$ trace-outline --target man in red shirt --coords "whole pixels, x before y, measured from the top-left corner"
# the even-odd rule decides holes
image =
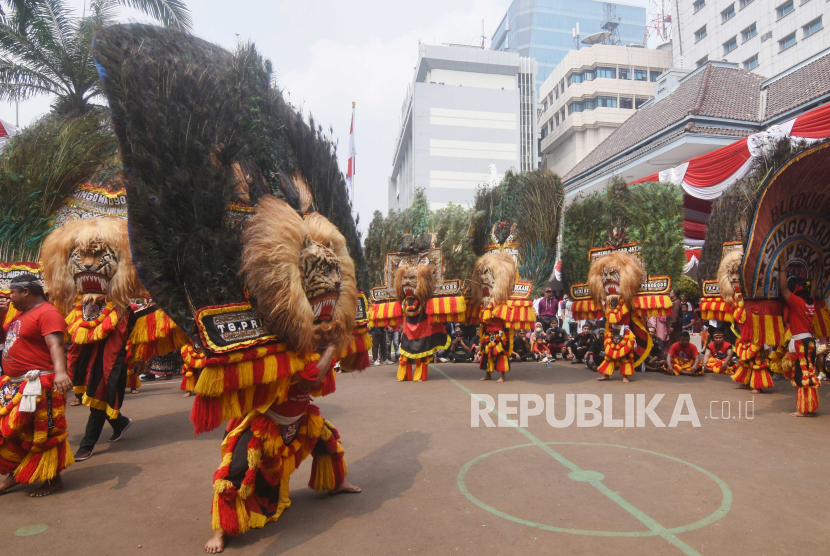
[[[736,367],[734,360],[734,355],[731,343],[725,341],[725,336],[723,330],[715,329],[712,334],[713,340],[706,347],[703,357],[703,368],[718,374],[722,373],[732,375]]]
[[[810,281],[807,276],[787,275],[787,269],[779,260],[779,288],[789,310],[789,329],[792,335],[786,359],[789,367],[785,374],[797,389],[797,411],[790,415],[801,417],[815,417],[819,404],[817,390],[820,385],[814,363],[816,355],[816,343],[813,337],[812,326],[816,310]]]
[[[668,374],[679,375],[699,376],[703,374],[703,368],[700,364],[700,354],[695,345],[690,343],[690,335],[688,331],[682,331],[680,335],[680,341],[672,345],[667,355]]]
[[[36,497],[49,495],[63,486],[59,473],[74,461],[67,439],[67,425],[65,417],[65,394],[72,389],[72,383],[67,374],[64,347],[65,322],[63,317],[45,298],[42,284],[37,276],[28,273],[15,277],[10,284],[10,299],[0,298],[0,319],[5,321],[0,338],[5,342],[3,354],[3,370],[5,374],[0,380],[0,474],[8,474],[7,478],[0,486],[0,494],[19,484],[30,484],[40,481],[44,483],[30,495]],[[9,300],[16,314],[9,315]]]

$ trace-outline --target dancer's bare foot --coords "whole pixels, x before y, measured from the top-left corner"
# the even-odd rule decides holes
[[[329,494],[332,495],[343,493],[358,493],[362,492],[362,489],[345,481],[344,481],[339,485],[329,491]]]
[[[187,391],[181,396],[185,398],[191,397],[192,393],[193,392]]]
[[[71,404],[70,402],[70,406],[77,406],[81,405],[81,401],[79,398],[75,398],[75,399]]]
[[[735,386],[734,385],[733,389],[747,389],[748,387],[746,385],[740,384]]]
[[[484,377],[479,379],[481,381],[491,380],[489,373]]]
[[[753,394],[761,394],[763,393],[762,389],[752,389],[751,392]]]
[[[625,384],[631,382],[628,378],[624,376],[622,382]]]
[[[49,481],[44,482],[40,487],[30,494],[31,497],[42,497],[47,496],[58,490],[63,487],[63,483],[59,474],[56,477]]]
[[[496,382],[497,383],[503,383],[505,382],[505,378],[504,377],[500,377]]]
[[[601,377],[596,380],[601,381],[605,381],[610,380],[610,377],[606,375],[602,375]]]
[[[790,414],[792,415],[790,416],[799,417],[815,417],[818,415],[814,412],[810,413],[805,413],[795,412]]]
[[[214,534],[206,543],[204,548],[207,553],[213,554],[220,553],[224,550],[227,537],[223,531],[219,530],[214,532]]]
[[[0,486],[0,494],[3,494],[7,492],[11,489],[18,484],[13,474],[10,473],[4,481]]]
[[[134,388],[133,387],[130,391],[131,394],[138,394],[139,392],[139,390]]]

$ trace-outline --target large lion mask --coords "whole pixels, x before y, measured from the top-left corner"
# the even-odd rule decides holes
[[[733,249],[727,253],[722,259],[719,265],[717,273],[717,279],[720,290],[721,296],[726,302],[733,303],[736,301],[736,294],[740,293],[741,289],[741,265],[743,257],[743,249]]]
[[[255,212],[244,233],[241,272],[257,315],[263,320],[270,332],[287,341],[296,351],[312,351],[333,343],[339,352],[345,348],[350,339],[357,307],[357,292],[354,263],[348,253],[344,236],[321,214],[312,213],[304,219],[285,202],[268,196],[260,199]]]
[[[473,306],[485,308],[489,306],[497,306],[506,303],[515,286],[516,272],[516,263],[512,256],[506,253],[494,253],[484,255],[478,258],[473,269],[472,294],[472,302]]]
[[[591,294],[596,303],[606,302],[611,309],[616,309],[620,302],[630,303],[637,294],[646,275],[644,267],[639,258],[629,253],[613,252],[599,258],[592,263],[589,270],[587,283]]]
[[[109,218],[87,218],[69,222],[49,234],[44,243],[40,254],[44,271],[43,275],[50,292],[50,299],[63,314],[68,314],[74,307],[77,296],[81,294],[85,320],[95,320],[109,300],[122,312],[129,304],[131,298],[145,297],[146,293],[138,278],[131,256],[126,219]]]
[[[425,307],[427,302],[433,295],[435,284],[435,276],[432,268],[428,263],[416,264],[411,264],[404,262],[395,271],[395,285],[396,297],[405,307],[408,313],[415,314]]]

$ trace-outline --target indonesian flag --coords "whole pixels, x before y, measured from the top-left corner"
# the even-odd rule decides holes
[[[354,176],[356,172],[356,167],[355,163],[356,159],[356,154],[354,138],[354,103],[352,104],[353,108],[350,128],[349,145],[349,155],[347,173],[346,179],[348,187],[351,193],[352,201],[354,203]]]
[[[2,150],[9,138],[19,132],[19,128],[1,119],[0,120],[0,152]]]

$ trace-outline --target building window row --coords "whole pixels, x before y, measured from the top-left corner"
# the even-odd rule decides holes
[[[759,58],[757,52],[755,55],[748,59],[743,62],[743,69],[749,71],[757,67]]]
[[[814,34],[819,31],[823,28],[822,20],[822,16],[818,17],[802,27],[803,33],[803,38],[806,38]]]
[[[735,7],[733,2],[728,8],[721,12],[722,23],[723,23],[734,17],[735,13]]]
[[[739,0],[739,4],[741,9],[742,9],[753,2],[755,0]]]
[[[734,36],[723,44],[723,54],[725,55],[736,49],[738,45],[737,42],[737,38],[738,37]]]
[[[757,35],[757,30],[756,23],[753,23],[748,27],[741,31],[742,41],[745,42],[753,37]]]
[[[633,75],[633,80],[638,81],[647,81],[656,82],[664,70],[660,69],[651,70],[641,69],[619,68],[606,67],[599,67],[581,72],[574,72],[568,75],[567,80],[568,86],[577,83],[588,82],[600,78],[627,80],[631,80]]]
[[[694,13],[695,13],[705,6],[706,3],[705,0],[697,0],[693,3],[693,7]]]
[[[596,97],[583,99],[582,101],[573,101],[568,103],[567,110],[568,115],[578,112],[582,112],[604,107],[611,108],[638,109],[650,99],[645,98],[627,97],[621,96],[618,98],[614,96],[598,96]]]
[[[695,38],[695,42],[698,42],[707,36],[707,32],[706,25],[704,25],[694,33]]]

